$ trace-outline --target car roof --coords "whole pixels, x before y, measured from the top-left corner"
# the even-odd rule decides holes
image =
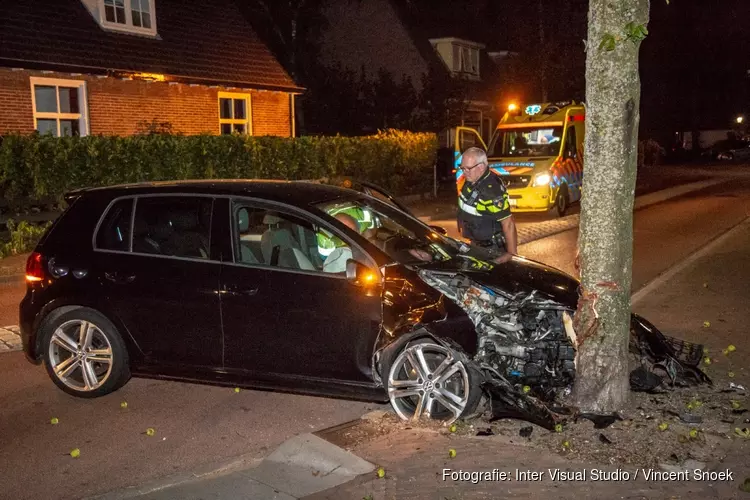
[[[296,204],[306,205],[329,200],[344,196],[349,197],[360,197],[361,193],[342,187],[335,186],[316,181],[259,180],[251,179],[213,179],[205,180],[156,181],[114,185],[110,186],[78,189],[65,194],[65,199],[77,198],[82,195],[94,194],[110,198],[115,198],[123,196],[158,194],[173,194],[177,193],[240,196],[253,196]]]

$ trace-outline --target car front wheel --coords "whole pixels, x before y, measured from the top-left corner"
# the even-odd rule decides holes
[[[396,413],[403,420],[417,419],[424,417],[451,422],[463,418],[468,418],[474,414],[482,397],[481,374],[463,354],[427,339],[422,339],[404,348],[395,359],[389,371],[387,381],[387,390],[390,402]]]
[[[114,325],[105,317],[96,311],[85,308],[79,308],[64,313],[47,324],[43,331],[42,347],[44,355],[44,364],[49,376],[60,389],[76,397],[91,398],[102,396],[114,391],[126,383],[130,376],[127,351],[123,341]]]

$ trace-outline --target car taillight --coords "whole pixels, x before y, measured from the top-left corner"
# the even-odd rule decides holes
[[[27,260],[25,273],[27,282],[37,282],[45,279],[44,267],[42,254],[38,252],[33,252]]]

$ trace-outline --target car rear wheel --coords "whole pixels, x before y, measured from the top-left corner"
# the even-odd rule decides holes
[[[85,308],[79,308],[67,312],[54,319],[46,325],[43,331],[42,347],[44,355],[44,364],[49,376],[60,389],[76,397],[91,398],[102,396],[112,392],[125,384],[130,377],[128,354],[122,338],[113,324],[99,312]]]
[[[403,420],[419,419],[423,417],[452,422],[458,419],[472,417],[482,397],[481,381],[483,376],[463,354],[427,339],[421,339],[403,349],[395,359],[389,371],[387,381],[387,390],[390,402],[396,413]]]

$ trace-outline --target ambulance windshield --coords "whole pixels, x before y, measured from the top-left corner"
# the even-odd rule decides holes
[[[508,129],[500,129],[496,130],[489,147],[488,152],[490,157],[526,156],[527,157],[554,156],[560,155],[562,131],[562,127],[547,127],[543,126],[537,127],[523,127]]]

